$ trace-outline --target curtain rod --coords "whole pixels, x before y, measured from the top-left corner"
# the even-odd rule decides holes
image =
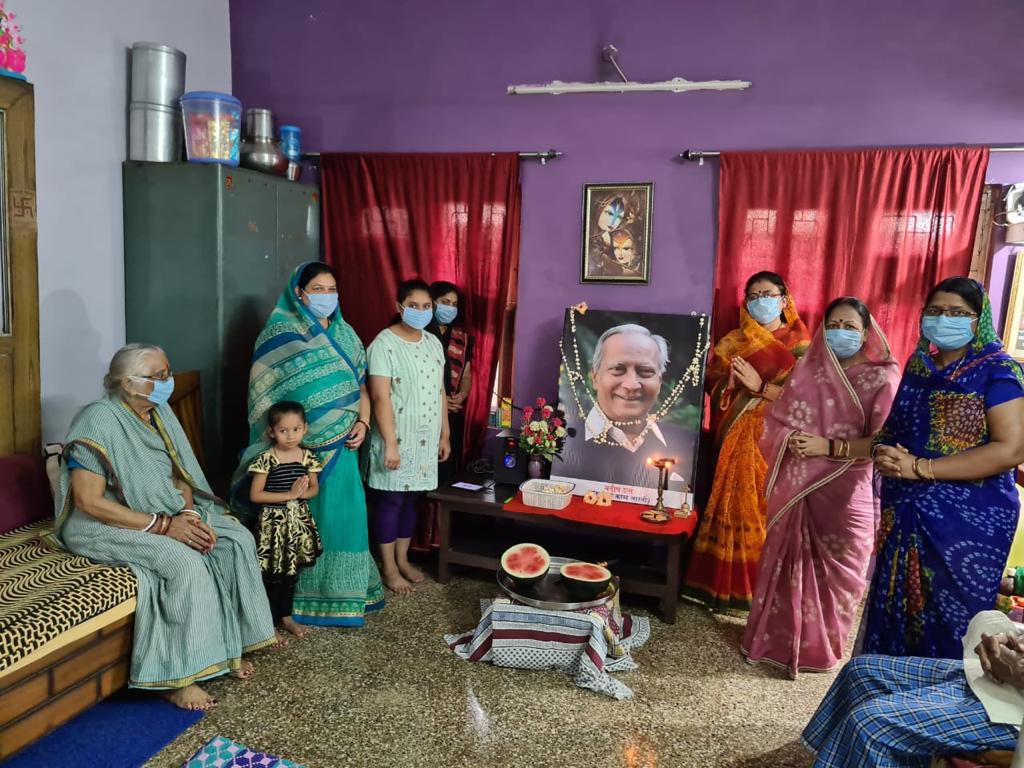
[[[542,152],[518,152],[518,157],[522,160],[532,159],[540,161],[541,165],[545,165],[549,161],[562,157],[564,152],[550,149]],[[309,152],[301,154],[303,159],[317,161],[320,157],[322,152]],[[491,153],[492,156],[497,153]]]
[[[710,151],[686,150],[678,154],[678,159],[682,161],[695,161],[702,165],[706,159],[708,160],[717,158],[722,154],[721,151]],[[989,147],[990,152],[1024,152],[1024,145],[997,145]],[[955,146],[977,146],[975,145],[952,145]]]

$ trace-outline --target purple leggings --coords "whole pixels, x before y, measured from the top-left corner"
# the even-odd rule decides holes
[[[378,491],[374,493],[375,506],[374,531],[376,544],[389,544],[398,539],[410,539],[415,531],[417,503],[423,493],[407,491]]]

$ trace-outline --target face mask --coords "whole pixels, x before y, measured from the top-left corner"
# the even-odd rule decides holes
[[[309,301],[308,307],[315,316],[321,319],[326,319],[333,315],[339,305],[339,299],[337,293],[325,294],[311,294],[307,293],[305,294]]]
[[[971,327],[975,318],[967,317],[950,317],[944,316],[932,317],[926,316],[922,318],[921,327],[924,337],[940,350],[949,351],[959,349],[970,343],[974,338],[975,334]]]
[[[402,319],[405,324],[415,329],[420,330],[424,329],[429,323],[434,313],[429,309],[417,309],[410,307],[402,307]]]
[[[133,376],[134,379],[141,381],[148,381],[152,383],[153,389],[151,393],[146,396],[147,400],[157,405],[167,404],[174,390],[174,378],[172,376],[165,380],[156,380],[146,379],[142,377]]]
[[[443,304],[439,304],[435,309],[434,314],[438,322],[443,325],[448,325],[455,320],[458,314],[458,307]]]
[[[767,325],[772,323],[780,317],[782,309],[781,299],[778,297],[762,297],[747,302],[747,309],[750,315],[761,325]]]
[[[846,360],[859,352],[863,344],[863,334],[859,331],[844,329],[825,329],[825,341],[839,360]]]

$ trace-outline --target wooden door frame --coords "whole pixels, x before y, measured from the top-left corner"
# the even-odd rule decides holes
[[[1000,184],[985,184],[982,189],[981,198],[979,202],[979,214],[973,246],[971,263],[968,276],[978,281],[988,289],[991,277],[991,258],[993,251],[993,230],[995,226],[995,217],[1001,210],[1003,202],[1004,187]]]
[[[37,224],[34,118],[34,90],[32,84],[0,76],[0,110],[4,115],[4,156],[6,204],[6,231],[11,303],[12,332],[10,336],[0,336],[0,352],[8,352],[13,358],[13,381],[16,385],[13,392],[14,424],[13,448],[15,452],[39,454],[41,447],[41,430]]]

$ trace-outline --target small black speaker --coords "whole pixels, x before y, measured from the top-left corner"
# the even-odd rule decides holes
[[[527,479],[527,468],[528,458],[526,454],[519,446],[519,434],[511,429],[505,429],[488,435],[490,457],[493,463],[495,482],[500,484],[519,485]]]

